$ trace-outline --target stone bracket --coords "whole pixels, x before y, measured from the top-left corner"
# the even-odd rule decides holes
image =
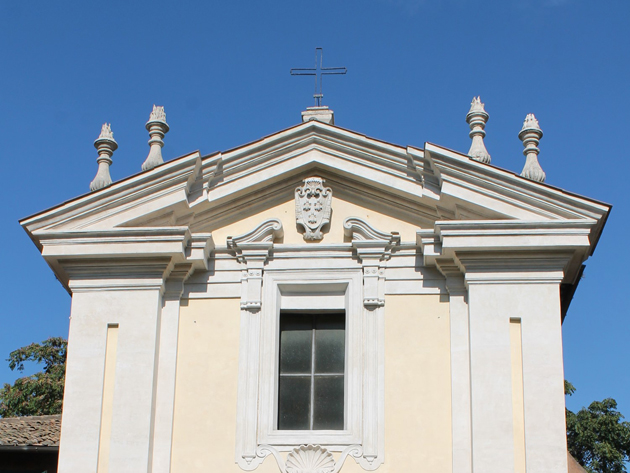
[[[237,261],[245,264],[247,269],[242,274],[241,309],[253,311],[260,310],[262,303],[262,281],[264,268],[273,248],[273,241],[283,237],[284,233],[281,220],[276,219],[270,219],[263,222],[251,231],[236,237],[227,236],[227,247],[234,251]]]
[[[391,258],[391,254],[393,247],[400,244],[400,235],[396,232],[386,233],[376,229],[363,220],[355,217],[349,217],[344,222],[344,234],[352,240],[352,245],[363,267],[363,277],[364,305],[369,311],[385,305],[385,289],[387,261]]]

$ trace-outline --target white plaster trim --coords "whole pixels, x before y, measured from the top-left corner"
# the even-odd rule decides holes
[[[241,311],[241,347],[239,359],[239,374],[236,461],[243,470],[254,470],[264,458],[259,456],[259,448],[268,445],[279,451],[289,451],[297,445],[306,444],[321,445],[332,451],[341,451],[352,445],[361,445],[363,454],[357,461],[366,469],[373,470],[383,462],[384,430],[384,329],[383,310],[368,311],[363,308],[362,276],[359,270],[329,272],[304,269],[283,272],[265,271],[263,303],[260,313]],[[317,300],[332,296],[338,301],[343,296],[346,319],[345,429],[341,431],[276,431],[277,407],[277,362],[280,307],[302,307],[299,296],[309,300],[311,307],[318,307]]]
[[[261,309],[261,300],[263,269],[272,248],[274,239],[281,238],[283,234],[282,222],[277,219],[270,219],[263,222],[251,231],[236,237],[227,236],[227,246],[234,251],[238,262],[246,264],[246,270],[242,272],[241,308],[255,311]]]
[[[352,240],[352,245],[363,266],[364,282],[364,306],[371,310],[379,307],[383,307],[385,302],[385,289],[387,260],[391,259],[391,252],[393,247],[400,244],[400,236],[398,232],[385,233],[374,228],[365,221],[355,217],[349,217],[343,222],[344,234]]]
[[[166,281],[164,294],[162,298],[162,308],[159,321],[156,375],[154,399],[154,423],[151,447],[152,463],[151,473],[170,473],[171,459],[176,377],[180,307],[180,301],[183,291],[184,283],[194,269],[191,263],[176,265]]]
[[[283,459],[279,451],[270,445],[262,445],[257,448],[256,455],[263,459],[268,455],[272,455],[275,459],[281,473],[338,473],[343,466],[347,457],[351,456],[358,462],[363,455],[363,451],[360,445],[352,445],[344,449],[336,462],[332,455],[327,449],[317,445],[303,445],[299,447],[293,448],[287,456],[286,463]]]
[[[227,236],[227,247],[231,249],[235,249],[249,243],[268,242],[273,242],[274,240],[282,238],[284,234],[282,223],[279,219],[269,219],[264,221],[252,230],[244,234],[235,237]]]
[[[444,275],[449,296],[450,336],[451,381],[451,410],[453,454],[452,463],[452,471],[459,473],[472,473],[472,424],[471,401],[470,354],[470,337],[467,292],[463,275],[454,261],[447,259],[437,259],[436,263],[439,270]]]

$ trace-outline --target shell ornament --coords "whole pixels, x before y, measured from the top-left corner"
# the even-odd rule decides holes
[[[335,467],[335,463],[333,455],[329,451],[319,446],[307,445],[303,445],[295,448],[288,454],[286,464],[286,473],[332,473]]]

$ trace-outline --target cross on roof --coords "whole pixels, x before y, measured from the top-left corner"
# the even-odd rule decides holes
[[[315,55],[315,68],[294,68],[290,70],[291,75],[304,75],[315,76],[315,92],[313,96],[315,100],[315,105],[319,107],[323,98],[322,87],[322,81],[323,75],[331,75],[346,74],[347,70],[345,67],[323,67],[323,48],[317,47]]]

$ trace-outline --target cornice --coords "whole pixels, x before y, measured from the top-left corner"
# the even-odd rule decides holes
[[[589,218],[600,220],[610,212],[611,205],[591,199],[545,184],[526,179],[515,173],[491,165],[478,162],[463,154],[429,143],[425,143],[424,156],[429,160],[443,192],[452,193],[456,197],[456,189],[470,189],[476,193],[508,204],[543,217],[572,219],[579,218]],[[448,182],[452,187],[445,186]]]
[[[562,266],[563,271],[553,276],[552,281],[559,276],[561,280],[573,281],[576,273],[589,254],[593,229],[599,223],[591,219],[574,219],[569,220],[517,221],[437,221],[433,230],[426,229],[417,232],[417,243],[423,255],[423,264],[428,266],[439,265],[438,260],[443,259],[454,260],[460,267],[461,271],[466,273],[466,280],[469,281],[467,266],[462,263],[462,255],[466,255],[469,262],[474,260],[472,255],[478,255],[483,260],[496,258],[507,261],[517,254],[518,258],[532,260],[553,258],[559,254],[564,262]]]
[[[73,280],[76,276],[83,280],[88,279],[87,272],[93,271],[92,279],[101,279],[100,271],[113,265],[117,265],[129,272],[129,265],[138,264],[142,273],[150,261],[159,261],[161,265],[190,264],[195,269],[208,269],[208,261],[210,253],[215,247],[210,233],[191,233],[188,227],[140,228],[123,228],[106,230],[90,231],[76,230],[61,232],[41,231],[36,235],[41,244],[43,256],[55,273],[60,282],[71,292],[82,286]],[[158,282],[153,281],[147,284],[152,288],[163,285],[163,281]],[[162,271],[164,277],[168,276],[168,271]],[[83,268],[78,273],[76,268]]]
[[[155,200],[167,194],[187,189],[195,179],[194,172],[200,170],[200,155],[197,151],[160,165],[149,171],[143,172],[117,182],[106,188],[80,196],[52,208],[25,218],[19,222],[31,235],[42,229],[57,228],[63,225],[72,225],[71,222],[80,220],[82,226],[89,225],[89,216],[95,214],[97,223],[104,209],[110,209],[109,218],[114,213],[123,211],[129,206],[137,206],[144,200]]]
[[[105,257],[128,256],[134,257],[166,255],[171,256],[180,255],[185,257],[185,249],[191,237],[188,227],[138,228],[127,228],[123,227],[106,230],[88,231],[81,230],[61,231],[42,231],[35,234],[42,246],[42,254],[45,258],[90,257]]]

